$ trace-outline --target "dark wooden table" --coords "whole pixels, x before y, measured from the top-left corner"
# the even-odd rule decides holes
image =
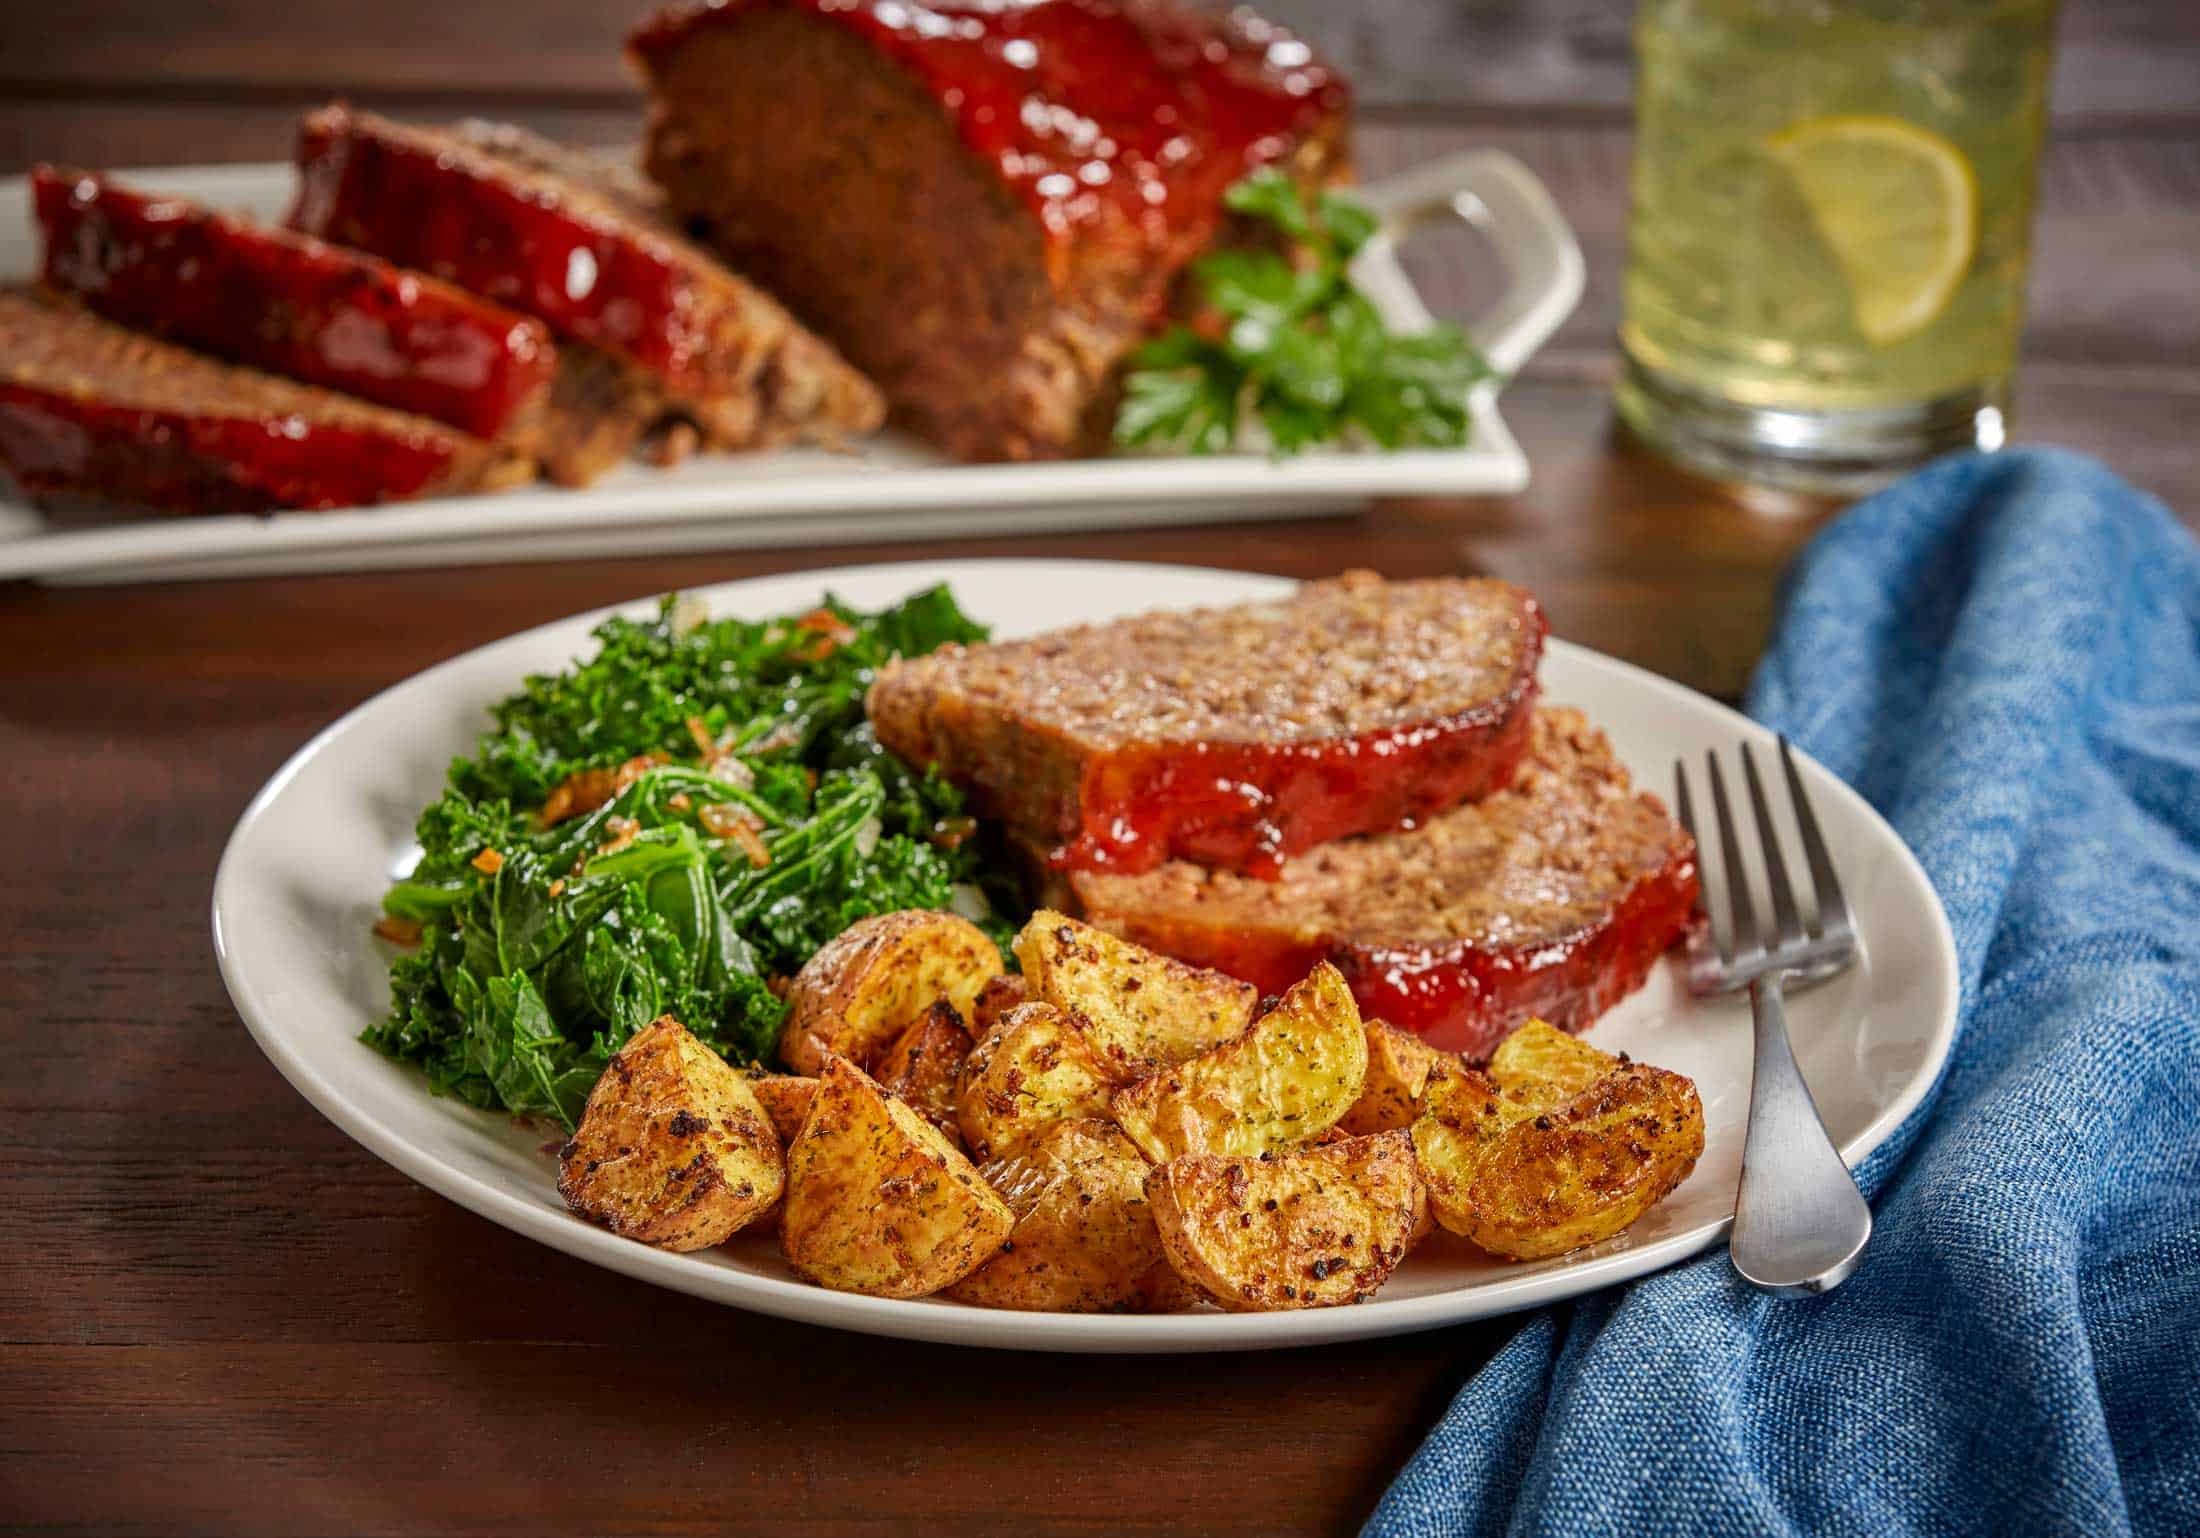
[[[1319,522],[68,592],[0,586],[0,762],[19,855],[0,889],[0,1176],[14,1216],[0,1254],[0,1524],[84,1533],[470,1531],[1108,1534],[1336,1532],[1357,1523],[1457,1387],[1508,1331],[1502,1323],[1340,1348],[1214,1359],[1001,1356],[843,1336],[718,1308],[602,1272],[518,1238],[420,1189],[352,1144],[292,1093],[248,1040],[217,979],[205,923],[212,870],[229,826],[263,779],[311,732],[370,693],[442,657],[563,613],[664,588],[810,565],[950,554],[1077,554],[1204,563],[1311,576],[1358,563],[1399,575],[1488,570],[1534,586],[1562,634],[1731,698],[1763,645],[1781,567],[1828,509],[1737,497],[1666,467],[1614,435],[1608,403],[1627,149],[1625,0],[1540,8],[1393,0],[1340,14],[1307,0],[1283,6],[1356,69],[1369,102],[1362,160],[1376,174],[1461,145],[1504,146],[1546,178],[1588,247],[1592,280],[1583,308],[1506,396],[1537,478],[1521,497],[1409,503]],[[62,30],[47,6],[0,11],[0,173],[45,155],[107,165],[281,157],[297,107],[334,90],[421,117],[489,110],[598,143],[633,137],[636,110],[614,55],[627,0],[554,0],[529,8],[382,0],[371,36],[326,0],[243,0],[204,12],[141,0],[82,0]],[[2066,21],[2055,134],[2047,155],[2018,435],[2093,451],[2191,517],[2200,510],[2200,276],[2200,27],[2184,0],[2076,0]],[[1481,281],[1474,252],[1437,243],[1412,255],[1431,294],[1464,308]]]

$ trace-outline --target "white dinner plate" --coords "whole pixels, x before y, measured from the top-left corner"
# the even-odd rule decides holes
[[[1498,413],[1498,382],[1472,392],[1470,442],[1457,449],[1318,450],[1279,460],[1260,453],[1131,456],[1023,465],[956,465],[901,434],[885,433],[838,453],[816,448],[699,456],[669,471],[628,464],[586,489],[525,486],[505,491],[349,510],[183,518],[130,516],[86,526],[51,524],[0,476],[0,576],[68,582],[115,582],[655,553],[682,549],[780,546],[1316,515],[1354,508],[1378,496],[1504,493],[1526,486],[1529,464]],[[1394,241],[1424,223],[1449,217],[1474,226],[1491,245],[1506,278],[1468,327],[1501,376],[1513,374],[1572,311],[1583,289],[1583,260],[1572,233],[1541,183],[1515,158],[1491,151],[1448,156],[1357,191],[1383,217],[1385,231],[1360,257],[1353,275],[1396,331],[1425,330],[1432,318],[1396,259]],[[263,165],[116,172],[121,181],[273,221],[284,219],[294,196],[291,167]],[[24,177],[0,179],[0,281],[34,277],[42,254]]]
[[[1687,998],[1671,961],[1591,1030],[1596,1044],[1692,1076],[1705,1102],[1708,1147],[1690,1178],[1631,1231],[1585,1252],[1534,1264],[1502,1265],[1441,1234],[1412,1255],[1374,1301],[1359,1306],[1285,1313],[1100,1316],[998,1312],[937,1299],[894,1301],[831,1292],[795,1281],[769,1238],[745,1236],[708,1253],[674,1255],[616,1237],[564,1209],[542,1131],[429,1093],[420,1075],[361,1044],[358,1033],[385,1012],[387,950],[369,936],[383,889],[412,859],[415,814],[439,793],[450,758],[471,751],[492,702],[591,649],[589,630],[608,610],[547,625],[454,658],[376,696],[312,739],[259,792],[234,830],[214,884],[213,933],[223,975],[246,1025],[281,1072],[337,1126],[405,1173],[485,1218],[629,1276],[768,1314],[884,1335],[993,1347],[1152,1352],[1264,1348],[1415,1331],[1543,1304],[1644,1274],[1719,1244],[1732,1216],[1748,1090],[1750,1037],[1747,1003]],[[1944,911],[1913,856],[1866,802],[1813,762],[1802,769],[1855,911],[1863,957],[1851,973],[1789,1002],[1795,1050],[1831,1132],[1852,1165],[1887,1137],[1928,1092],[1953,1041],[1958,974]],[[881,606],[938,581],[1003,638],[1155,608],[1233,602],[1289,591],[1281,579],[1190,568],[1122,563],[1012,560],[897,564],[779,576],[701,589],[716,613],[758,618],[809,608],[828,590],[861,607]],[[1585,708],[1643,784],[1664,790],[1676,756],[1771,737],[1736,712],[1630,665],[1554,640],[1543,663],[1544,699]]]

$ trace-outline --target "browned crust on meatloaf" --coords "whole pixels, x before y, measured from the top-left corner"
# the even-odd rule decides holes
[[[569,339],[560,344],[560,362],[546,406],[545,447],[539,457],[545,477],[567,487],[585,487],[619,466],[649,439],[668,438],[682,423],[669,416],[663,382],[651,372],[595,346]],[[662,210],[652,186],[634,170],[626,153],[561,145],[513,125],[468,118],[451,127],[451,134],[469,144],[591,189],[639,222],[661,222]]]
[[[676,312],[663,320],[681,328],[687,360],[677,368],[659,367],[603,336],[580,338],[650,376],[667,406],[696,422],[716,447],[763,447],[805,437],[832,443],[877,429],[885,417],[885,403],[876,388],[773,298],[656,219],[632,197],[633,182],[605,176],[601,157],[570,151],[514,126],[471,121],[445,129],[400,124],[338,104],[309,115],[305,143],[376,142],[405,153],[431,157],[449,173],[449,196],[460,196],[468,178],[494,183],[590,232],[597,239],[624,245],[676,271],[681,291]],[[316,204],[317,195],[301,202],[297,223],[333,238],[346,238],[340,221]],[[623,433],[639,392],[623,386],[617,393],[623,419],[604,434]],[[440,270],[428,251],[385,252]],[[518,292],[491,296],[528,308]],[[570,465],[551,471],[562,479],[578,479]]]
[[[347,480],[367,502],[513,484],[532,474],[532,461],[435,421],[219,361],[123,328],[45,292],[0,288],[0,385],[20,392],[0,448],[11,469],[35,489],[149,503],[187,512],[264,511],[287,505],[252,474],[271,446],[310,445],[319,433],[355,446],[379,445],[392,461],[436,467],[419,483],[402,487],[377,480],[376,465],[348,457]],[[65,427],[71,409],[105,413],[105,428]],[[51,453],[56,431],[75,438],[65,466]],[[33,402],[40,395],[53,404],[42,411]],[[202,431],[178,433],[184,423]]]
[[[564,144],[514,124],[469,117],[449,126],[448,132],[461,141],[517,165],[555,177],[582,188],[628,217],[644,224],[669,229],[660,192],[640,171],[631,145],[622,149]]]
[[[620,465],[665,416],[665,398],[658,381],[646,371],[588,344],[569,341],[560,344],[558,364],[544,409],[545,428],[537,454],[545,477],[567,487],[584,487]]]
[[[1219,933],[1253,932],[1351,945],[1437,947],[1450,945],[1528,947],[1554,942],[1595,926],[1632,885],[1664,867],[1687,838],[1657,797],[1636,790],[1605,735],[1573,707],[1547,707],[1536,710],[1528,757],[1513,787],[1404,831],[1332,842],[1298,856],[1271,882],[1174,862],[1140,876],[1074,872],[1069,882],[1082,907],[1099,920],[1160,915]]]
[[[700,419],[716,447],[765,449],[807,439],[829,442],[874,431],[884,422],[886,406],[880,391],[829,344],[798,322],[780,303],[677,233],[659,189],[642,175],[626,153],[566,147],[514,125],[469,119],[453,130],[465,142],[510,163],[583,189],[692,260],[718,293],[720,280],[741,296],[736,307],[755,312],[741,324],[766,336],[750,386],[750,410],[721,418],[716,412]]]
[[[1154,259],[1139,241],[1099,228],[1071,241],[1055,262],[1037,220],[992,168],[971,154],[926,88],[850,32],[787,7],[762,7],[689,29],[674,47],[651,49],[639,58],[653,88],[646,165],[680,224],[780,297],[884,389],[896,419],[961,460],[1037,460],[1096,453],[1107,448],[1118,395],[1118,365],[1161,316],[1177,267]],[[1312,185],[1344,174],[1345,122],[1339,116],[1292,149],[1281,165]]]

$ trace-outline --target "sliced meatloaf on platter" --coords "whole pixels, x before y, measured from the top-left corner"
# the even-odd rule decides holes
[[[558,354],[543,324],[439,280],[287,229],[256,224],[172,196],[135,191],[95,172],[41,165],[31,176],[34,210],[45,237],[44,282],[110,319],[236,362],[433,419],[526,456],[536,451]]]
[[[1032,460],[1099,452],[1109,442],[1120,362],[1163,318],[1177,274],[1224,231],[1223,191],[1254,168],[1273,165],[1312,185],[1345,173],[1349,92],[1300,39],[1238,7],[1225,14],[1165,0],[1046,0],[1008,5],[969,0],[714,0],[661,13],[628,40],[653,97],[645,163],[683,226],[784,301],[884,389],[898,418],[964,460]]]
[[[23,290],[0,290],[0,463],[33,495],[69,493],[184,512],[245,512],[342,507],[500,486],[532,473],[526,460],[441,423],[221,362],[115,325],[80,308]]]
[[[515,129],[476,125],[450,130],[403,125],[337,104],[307,116],[299,141],[300,193],[291,221],[298,229],[422,271],[542,320],[558,334],[565,361],[553,391],[545,465],[554,478],[579,484],[601,473],[669,415],[687,419],[715,446],[743,449],[808,438],[831,442],[876,428],[885,410],[876,389],[774,299],[576,168],[557,147]]]

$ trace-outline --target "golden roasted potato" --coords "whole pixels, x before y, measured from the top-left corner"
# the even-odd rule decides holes
[[[1494,1051],[1484,1071],[1509,1100],[1541,1110],[1575,1096],[1630,1060],[1624,1056],[1615,1057],[1540,1019],[1531,1019],[1511,1032]]]
[[[720,1244],[771,1206],[781,1195],[784,1175],[781,1142],[748,1080],[668,1015],[637,1032],[611,1060],[590,1094],[579,1128],[562,1149],[558,1189],[571,1208],[624,1236],[679,1252]]]
[[[1357,1008],[1340,973],[1325,961],[1284,995],[1277,1006],[1228,1043],[1120,1089],[1110,1099],[1110,1113],[1146,1156],[1158,1164],[1188,1154],[1256,1155],[1309,1143],[1338,1121],[1360,1097],[1366,1075],[1369,1045]]]
[[[1536,1022],[1521,1029],[1538,1033],[1510,1056],[1502,1045],[1491,1066],[1503,1059],[1510,1084],[1470,1069],[1444,1068],[1430,1078],[1412,1137],[1439,1224],[1501,1258],[1534,1259],[1557,1255],[1609,1238],[1633,1224],[1685,1179],[1703,1150],[1703,1111],[1694,1085],[1683,1076],[1639,1063],[1623,1062],[1565,1037],[1563,1046],[1541,1036],[1551,1029]],[[1516,1077],[1529,1065],[1553,1070],[1549,1079]]]
[[[1144,1190],[1149,1165],[1117,1127],[1101,1119],[1054,1122],[1019,1154],[985,1165],[980,1171],[1016,1212],[1018,1221],[1000,1252],[947,1291],[957,1301],[1004,1309],[1079,1312],[1151,1312],[1183,1305],[1183,1290],[1163,1254]]]
[[[969,1273],[998,1250],[1014,1225],[1015,1214],[944,1134],[841,1056],[826,1059],[807,1120],[787,1151],[787,1184],[780,1222],[781,1249],[794,1270],[806,1279],[832,1289],[895,1298],[918,1297],[941,1290]]]
[[[1392,1131],[1261,1158],[1190,1155],[1153,1168],[1146,1187],[1162,1249],[1178,1274],[1219,1305],[1237,1312],[1329,1306],[1364,1301],[1386,1281],[1412,1245],[1425,1217],[1426,1199],[1409,1132]]]
[[[1419,1113],[1419,1101],[1432,1070],[1447,1059],[1456,1063],[1457,1058],[1432,1047],[1415,1034],[1373,1019],[1365,1021],[1368,1050],[1367,1076],[1360,1097],[1338,1123],[1347,1133],[1357,1136],[1410,1127]]]
[[[749,1086],[764,1109],[782,1143],[790,1143],[806,1118],[818,1082],[814,1076],[779,1075],[759,1075],[748,1078]]]
[[[903,910],[862,919],[821,948],[792,980],[786,998],[791,1008],[779,1041],[779,1056],[795,1073],[816,1074],[828,1054],[845,1055],[862,1067],[870,1064],[898,1033],[942,997],[966,1017],[985,984],[1005,971],[998,949],[977,926],[953,914],[928,910]]]
[[[957,1097],[957,1125],[973,1157],[990,1161],[1012,1155],[1056,1121],[1106,1115],[1109,1094],[1119,1080],[1091,1039],[1084,1019],[1036,1001],[1014,1008],[964,1061]]]
[[[1258,996],[1253,987],[1221,973],[1195,967],[1148,950],[1049,909],[1036,912],[1013,944],[1032,996],[1089,1020],[1093,1039],[1127,1077],[1180,1063],[1239,1035],[1250,1022]]]
[[[783,1147],[792,1141],[806,1117],[818,1083],[816,1077],[776,1074],[750,1069],[742,1072],[771,1123]],[[776,1202],[751,1221],[748,1230],[761,1235],[776,1232],[780,1208]]]
[[[884,1089],[905,1101],[951,1137],[957,1137],[957,1093],[962,1065],[973,1049],[972,1039],[956,1009],[945,998],[936,1000],[928,1010],[898,1036],[881,1059],[875,1076]]]
[[[1019,972],[1000,976],[988,981],[979,993],[969,1017],[969,1030],[973,1040],[983,1040],[1008,1013],[1028,1000],[1027,982]]]

